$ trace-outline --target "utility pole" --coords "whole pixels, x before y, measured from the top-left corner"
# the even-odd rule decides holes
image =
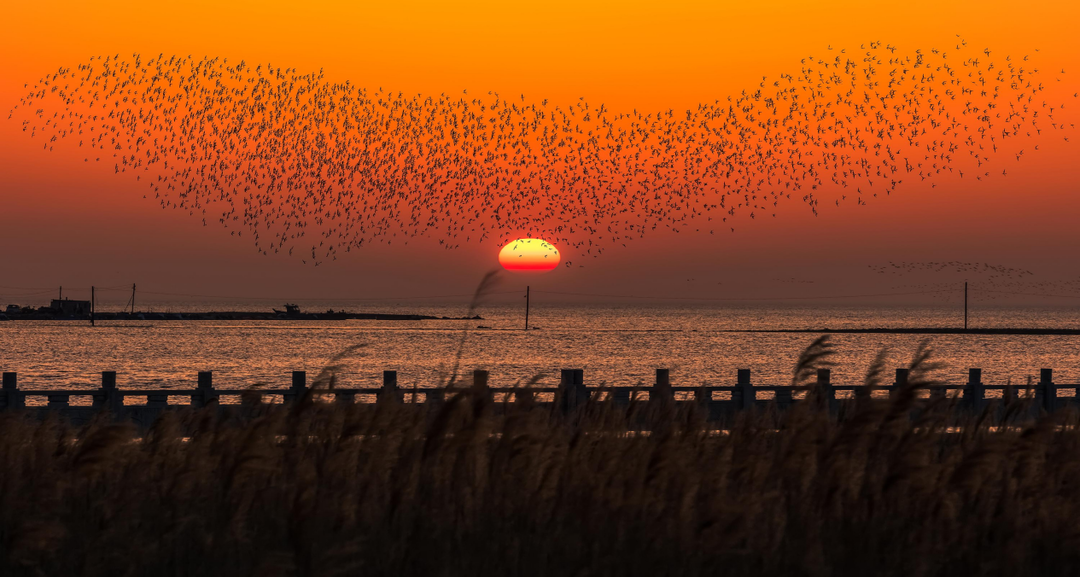
[[[91,288],[91,301],[90,320],[91,326],[94,326],[95,320],[94,316],[95,310],[95,304],[96,300],[95,295],[95,288],[93,285]]]
[[[62,284],[59,288],[59,291],[58,300],[63,300],[62,293]]]
[[[968,283],[969,282],[965,281],[964,286],[964,329],[967,330],[968,328]]]
[[[527,286],[526,294],[525,296],[526,300],[525,323],[525,330],[528,331],[529,308],[530,304],[530,286]]]
[[[134,314],[135,306],[135,294],[136,286],[133,282],[132,290],[131,305],[131,312],[132,316]]]

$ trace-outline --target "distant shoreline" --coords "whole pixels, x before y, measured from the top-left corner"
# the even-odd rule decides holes
[[[138,312],[134,313],[112,312],[96,313],[92,315],[67,315],[43,313],[39,312],[11,314],[4,315],[9,320],[78,321],[159,320],[379,320],[402,321],[431,320],[483,320],[480,315],[469,317],[456,317],[410,314],[370,313],[349,313],[341,311],[331,311],[320,313],[279,314],[270,312],[212,311],[210,312],[186,312],[164,313]]]

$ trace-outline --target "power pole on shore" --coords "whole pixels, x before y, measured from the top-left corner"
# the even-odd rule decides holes
[[[964,286],[964,329],[967,330],[968,328],[968,283],[969,282],[965,281]]]
[[[529,311],[530,303],[530,289],[531,287],[527,285],[526,295],[525,296],[526,300],[525,323],[525,329],[527,332],[528,328]]]
[[[133,282],[132,290],[131,305],[131,313],[133,316],[135,309],[135,294],[136,286]]]
[[[92,327],[95,323],[94,312],[95,314],[95,304],[96,300],[95,295],[95,288],[92,284],[91,291],[91,300],[90,321]]]
[[[59,288],[58,300],[63,300],[62,293],[62,284]]]

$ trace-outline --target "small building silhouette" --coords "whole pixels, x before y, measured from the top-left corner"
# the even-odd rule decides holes
[[[63,315],[67,315],[71,316],[78,315],[89,315],[91,312],[91,301],[71,300],[66,298],[62,300],[54,298],[51,302],[50,308]]]

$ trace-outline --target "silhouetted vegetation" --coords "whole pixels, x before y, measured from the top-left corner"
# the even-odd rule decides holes
[[[995,408],[971,417],[959,417],[949,400],[930,401],[918,393],[934,380],[928,350],[920,349],[912,362],[908,384],[886,400],[851,402],[839,417],[811,401],[785,411],[743,411],[718,430],[692,412],[635,401],[627,410],[596,399],[569,416],[543,407],[502,406],[466,387],[435,411],[409,404],[329,405],[308,396],[291,406],[266,409],[246,420],[222,418],[214,409],[171,413],[143,435],[131,426],[100,419],[78,430],[55,420],[38,422],[8,411],[0,419],[0,575],[533,575],[546,577],[573,575],[1075,575],[1080,563],[1080,436],[1075,415],[1066,410],[1035,420],[1009,422],[1012,411]],[[801,356],[792,381],[798,386],[812,370],[829,360],[820,340]],[[884,366],[880,359],[867,372],[866,385],[876,386]]]

